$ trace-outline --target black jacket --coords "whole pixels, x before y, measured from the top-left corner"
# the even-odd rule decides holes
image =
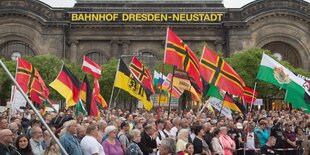
[[[138,144],[140,148],[143,153],[143,155],[149,155],[149,153],[152,153],[154,148],[157,148],[156,139],[152,139],[145,131],[141,133],[141,142]]]

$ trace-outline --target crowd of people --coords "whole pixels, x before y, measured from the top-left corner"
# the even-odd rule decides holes
[[[150,112],[139,109],[131,112],[119,109],[103,110],[101,118],[80,115],[76,118],[71,111],[55,113],[50,111],[43,116],[45,121],[59,140],[63,147],[69,155],[167,155],[171,154],[184,155],[254,155],[258,154],[267,155],[277,154],[284,155],[309,155],[310,129],[310,122],[309,115],[297,110],[285,111],[255,111],[245,117],[237,113],[233,115],[233,119],[231,120],[214,112],[207,110],[201,113],[196,112],[192,110],[173,111],[169,114],[163,110],[160,112],[156,111]],[[6,112],[0,113],[0,155],[59,155],[64,154],[53,139],[48,131],[37,118],[33,110],[28,109],[21,113],[12,114],[9,120]]]

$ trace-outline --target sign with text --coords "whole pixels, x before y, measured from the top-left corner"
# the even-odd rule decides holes
[[[71,23],[72,22],[99,22],[97,23],[106,22],[118,22],[125,23],[137,22],[154,23],[164,23],[168,22],[177,23],[214,23],[223,21],[224,13],[209,13],[211,12],[203,13],[94,13],[80,12],[82,13],[77,12],[75,13],[69,13]]]
[[[222,102],[224,102],[214,97],[210,97],[207,101],[207,102],[211,103],[212,106],[216,109],[222,113],[220,114],[222,114],[229,119],[232,119],[232,114],[230,113],[232,113],[230,109],[222,106]]]

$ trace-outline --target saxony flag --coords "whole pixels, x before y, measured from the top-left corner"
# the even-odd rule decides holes
[[[310,110],[309,105],[304,99],[306,95],[310,94],[308,89],[307,86],[307,81],[297,76],[292,72],[276,61],[267,55],[263,54],[262,58],[257,77],[256,78],[263,81],[270,83],[285,89],[287,90],[287,92],[285,100],[292,103],[294,108],[295,107],[305,110],[305,111]]]

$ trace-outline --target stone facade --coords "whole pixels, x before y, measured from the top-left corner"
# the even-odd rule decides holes
[[[113,57],[117,57],[121,55],[130,55],[138,53],[147,53],[153,56],[157,59],[162,59],[165,42],[166,28],[168,25],[187,43],[191,46],[194,51],[198,52],[203,45],[207,45],[214,50],[222,51],[226,57],[232,52],[236,52],[253,47],[266,48],[270,50],[297,67],[310,71],[310,23],[310,4],[304,1],[298,0],[257,0],[241,8],[233,9],[223,7],[221,1],[215,0],[211,1],[203,0],[189,1],[183,2],[177,1],[154,1],[153,3],[140,1],[94,1],[90,2],[79,0],[73,8],[53,8],[37,0],[1,0],[0,5],[0,55],[7,58],[12,58],[13,52],[19,52],[20,55],[28,55],[51,54],[59,57],[66,58],[73,62],[81,63],[83,55],[87,55],[97,62],[103,63]],[[197,23],[185,22],[76,22],[71,20],[70,15],[79,12],[87,12],[91,13],[104,12],[108,13],[111,12],[124,13],[129,12],[158,13],[192,13],[207,12],[224,14],[223,19],[218,22],[203,22]]]

